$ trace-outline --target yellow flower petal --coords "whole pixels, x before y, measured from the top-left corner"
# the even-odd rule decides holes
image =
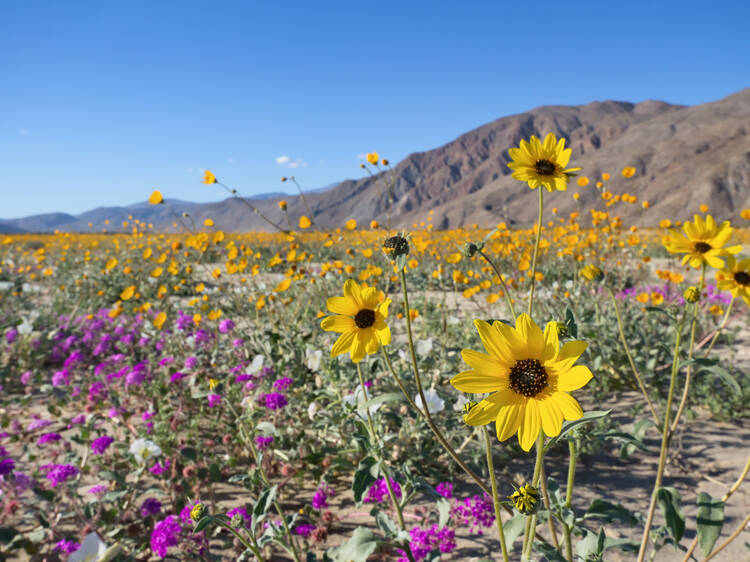
[[[563,413],[557,405],[555,401],[546,399],[540,403],[540,413],[543,431],[548,437],[553,437],[560,434],[563,419]]]
[[[463,360],[473,369],[487,375],[503,377],[507,379],[507,368],[493,356],[469,349],[465,349],[461,352]]]
[[[592,379],[593,375],[588,367],[581,365],[576,365],[558,376],[557,381],[557,388],[558,390],[567,392],[579,389],[588,383]]]
[[[331,350],[331,356],[334,357],[347,352],[351,349],[353,341],[355,340],[356,332],[351,330],[350,332],[344,332],[337,340],[334,344]]]
[[[358,330],[357,329],[354,319],[347,316],[335,315],[324,318],[321,323],[321,328],[326,331],[343,332]]]
[[[584,415],[579,404],[571,395],[564,392],[556,392],[547,399],[554,401],[557,406],[559,407],[566,420],[572,421],[580,418]]]
[[[499,377],[490,375],[486,375],[473,371],[465,371],[458,374],[453,377],[450,382],[454,387],[463,392],[472,393],[481,393],[497,391],[503,388],[507,388],[507,380],[504,380]]]
[[[326,303],[328,310],[336,314],[340,314],[353,317],[360,311],[354,300],[350,298],[337,296],[328,298]]]
[[[541,427],[541,419],[538,401],[530,398],[526,402],[522,420],[518,434],[519,444],[524,451],[529,451],[534,444],[539,435]]]

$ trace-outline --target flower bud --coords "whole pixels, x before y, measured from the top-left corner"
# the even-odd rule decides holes
[[[689,286],[684,292],[683,296],[686,302],[691,303],[695,303],[699,301],[701,296],[700,290],[694,286]]]
[[[536,512],[539,507],[539,491],[530,484],[527,484],[515,490],[515,491],[512,495],[508,497],[512,502],[518,511],[524,515],[530,515]]]
[[[208,510],[203,503],[198,503],[191,509],[190,516],[192,521],[197,522],[199,521],[208,514]]]
[[[409,247],[408,240],[403,236],[401,234],[387,238],[384,242],[383,246],[385,252],[393,258],[397,258],[403,256],[409,255]]]
[[[463,248],[463,253],[465,257],[470,258],[483,250],[484,244],[481,242],[477,243],[471,242],[467,242]]]

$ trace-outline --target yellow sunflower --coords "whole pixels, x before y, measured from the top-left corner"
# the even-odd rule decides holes
[[[495,422],[498,440],[503,441],[517,433],[522,450],[529,451],[542,430],[550,437],[560,434],[563,420],[577,420],[583,415],[580,405],[568,392],[584,387],[593,376],[587,367],[574,364],[588,346],[584,341],[571,341],[560,347],[555,323],[548,323],[544,333],[526,313],[517,317],[515,329],[498,321],[491,325],[481,320],[474,320],[487,354],[468,349],[462,351],[463,360],[473,369],[458,374],[449,382],[460,391],[470,393],[493,393],[473,407],[464,419],[468,425],[477,426]]]
[[[663,244],[670,253],[685,253],[682,263],[689,263],[691,267],[698,268],[704,263],[719,270],[724,267],[723,257],[732,254],[738,254],[743,246],[737,245],[724,248],[731,235],[733,230],[728,221],[724,221],[718,226],[711,215],[707,215],[705,219],[696,214],[693,222],[687,221],[683,224],[684,235],[672,229],[663,239]]]
[[[567,182],[573,172],[580,170],[580,168],[572,168],[566,169],[572,152],[571,148],[565,149],[565,138],[557,139],[553,133],[549,133],[543,143],[536,137],[532,135],[529,142],[520,140],[520,148],[510,148],[509,154],[513,161],[507,164],[513,171],[512,177],[518,180],[527,182],[530,188],[534,189],[541,185],[549,192],[556,190],[563,191],[567,189]]]
[[[733,256],[727,256],[727,263],[725,268],[717,272],[717,289],[724,291],[729,291],[735,297],[742,297],[745,302],[750,306],[750,257],[737,262]]]
[[[382,345],[389,345],[391,338],[391,333],[385,321],[388,315],[388,309],[391,299],[384,298],[384,294],[373,287],[362,288],[356,281],[349,279],[344,284],[344,296],[331,297],[327,301],[327,309],[335,315],[322,319],[321,326],[324,330],[342,333],[331,349],[331,357],[349,352],[352,361],[359,362],[368,354],[376,353]]]

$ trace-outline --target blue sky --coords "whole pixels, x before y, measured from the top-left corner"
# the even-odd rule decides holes
[[[749,3],[714,1],[699,10],[685,2],[352,2],[148,1],[108,2],[8,0],[0,20],[0,218],[56,211],[76,213],[103,205],[123,205],[145,200],[153,189],[160,189],[166,197],[197,201],[219,200],[225,194],[201,183],[201,169],[207,168],[244,194],[283,190],[279,177],[292,174],[309,190],[360,175],[358,155],[374,150],[395,162],[412,152],[433,148],[496,118],[548,104],[577,104],[606,99],[633,101],[656,99],[689,105],[715,100],[750,86],[750,42],[748,38]]]

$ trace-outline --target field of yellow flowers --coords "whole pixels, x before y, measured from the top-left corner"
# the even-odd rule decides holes
[[[650,206],[626,191],[633,167],[592,180],[570,165],[564,138],[526,140],[510,151],[514,178],[539,194],[539,221],[530,229],[464,227],[450,232],[433,229],[431,214],[404,231],[351,220],[335,231],[319,231],[311,214],[270,223],[271,232],[227,233],[176,215],[177,234],[160,233],[135,218],[123,224],[121,234],[6,235],[0,238],[0,519],[0,557],[81,560],[551,560],[739,560],[747,556],[749,503],[742,485],[750,467],[749,430],[750,370],[748,308],[750,303],[749,210],[743,212],[744,225],[715,221],[705,206],[681,217],[664,218],[657,230],[627,226],[617,215],[618,205]],[[601,205],[564,216],[544,207],[544,192],[565,189],[569,183],[601,191]],[[382,159],[367,155],[371,173],[380,174]],[[205,181],[235,192],[207,171]],[[165,204],[158,190],[148,201]]]

